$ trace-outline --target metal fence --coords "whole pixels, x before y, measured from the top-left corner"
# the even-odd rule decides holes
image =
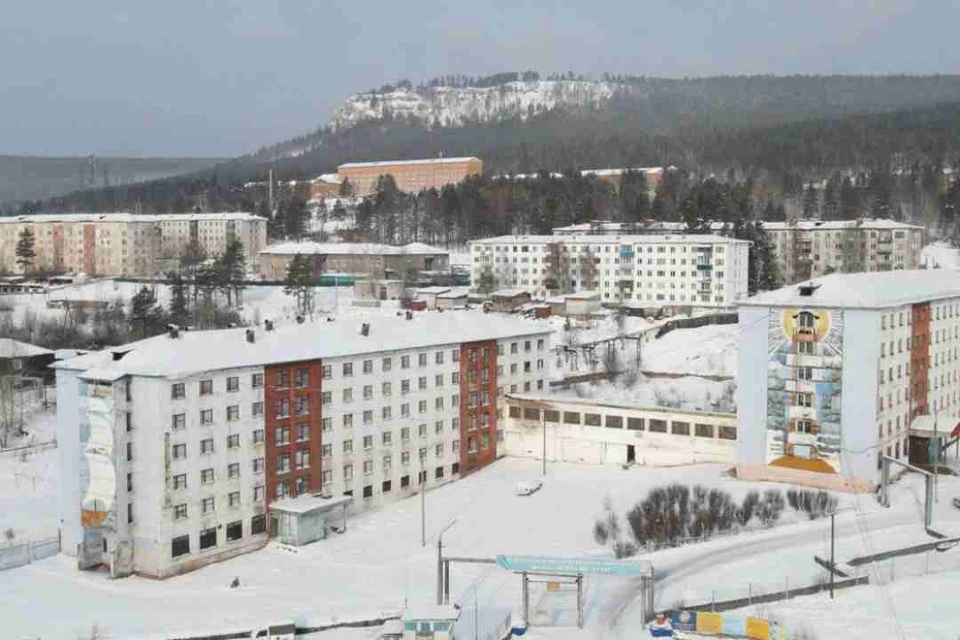
[[[26,565],[32,562],[58,554],[60,550],[60,537],[55,537],[33,541],[11,542],[0,546],[0,570],[8,569]]]
[[[943,551],[932,550],[911,555],[887,558],[882,560],[875,560],[858,567],[858,572],[869,577],[870,583],[883,585],[903,578],[924,576],[944,572],[960,570],[960,544],[955,543],[950,545],[944,545],[952,547]]]

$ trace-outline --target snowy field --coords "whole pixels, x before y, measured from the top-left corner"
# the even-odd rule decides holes
[[[607,497],[621,515],[653,486],[670,482],[701,483],[726,490],[739,499],[748,490],[769,485],[739,482],[724,475],[724,466],[713,465],[625,470],[551,463],[543,490],[527,498],[513,495],[516,483],[539,475],[538,460],[503,459],[484,471],[426,494],[428,547],[420,546],[420,498],[415,496],[349,520],[346,533],[296,550],[275,546],[161,582],[133,577],[113,582],[103,573],[77,572],[73,559],[60,556],[0,573],[0,619],[5,620],[5,637],[75,638],[96,624],[113,638],[158,638],[181,632],[229,629],[287,619],[316,623],[402,609],[405,604],[432,601],[435,587],[435,533],[456,519],[444,538],[447,554],[483,557],[504,553],[573,556],[611,556],[592,537],[592,524]],[[805,522],[788,509],[782,526],[647,554],[657,574],[657,606],[663,608],[745,593],[816,580],[822,573],[811,555],[827,553],[826,521]],[[920,484],[911,477],[894,488],[894,508],[883,511],[871,497],[842,496],[843,515],[838,518],[838,557],[845,557],[928,540],[920,524],[916,500]],[[634,638],[639,625],[635,586],[627,579],[598,578],[587,580],[587,625],[597,637]],[[452,596],[468,611],[477,601],[483,619],[519,607],[519,579],[491,565],[455,565],[452,571]],[[536,591],[532,597],[531,622],[551,626],[573,624],[568,595]],[[949,497],[960,494],[960,481],[944,478],[935,527],[960,533],[960,511],[949,509]],[[373,629],[325,632],[324,639],[373,637]],[[46,518],[42,499],[25,518]],[[18,508],[11,495],[3,494],[3,513]],[[227,587],[234,577],[241,578],[240,589]],[[51,492],[47,510],[56,510]]]

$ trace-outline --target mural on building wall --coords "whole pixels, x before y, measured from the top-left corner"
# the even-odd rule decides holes
[[[839,473],[841,431],[841,383],[843,348],[843,311],[801,308],[789,308],[769,315],[767,417],[768,462],[775,465],[829,473]]]
[[[116,477],[113,463],[114,443],[114,401],[112,385],[80,383],[82,421],[80,425],[81,469],[81,526],[113,529],[115,520]]]

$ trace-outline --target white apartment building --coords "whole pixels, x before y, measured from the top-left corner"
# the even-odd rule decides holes
[[[923,227],[885,219],[859,219],[840,221],[827,221],[807,220],[792,222],[764,222],[763,226],[769,237],[776,256],[782,281],[790,284],[836,272],[864,272],[919,269],[925,230]]]
[[[549,332],[533,321],[450,312],[416,314],[410,319],[392,317],[298,325],[267,330],[235,329],[201,332],[175,332],[57,363],[59,502],[64,552],[77,554],[80,567],[108,564],[119,575],[133,572],[164,578],[262,546],[276,526],[270,515],[270,502],[305,496],[352,496],[354,510],[372,507],[447,482],[492,463],[501,453],[499,422],[506,393],[542,391],[547,377]]]
[[[267,243],[267,220],[247,213],[224,213],[141,215],[122,213],[90,214],[45,214],[0,218],[0,269],[10,273],[21,272],[21,267],[17,264],[16,247],[23,229],[32,229],[35,240],[32,270],[45,271],[70,271],[102,276],[153,277],[162,274],[163,265],[158,260],[175,260],[194,238],[209,258],[223,253],[228,243],[235,239],[242,243],[248,260],[254,260]]]
[[[960,283],[952,271],[903,271],[833,274],[798,285],[792,285],[742,301],[739,308],[738,467],[739,476],[810,483],[833,488],[874,489],[879,480],[881,453],[903,460],[926,463],[930,435],[926,424],[935,417],[945,436],[960,420]]]
[[[649,308],[731,307],[747,295],[749,241],[710,235],[639,235],[627,236],[503,236],[470,242],[471,287],[475,292],[483,281],[492,279],[493,288],[506,287],[524,289],[537,299],[545,299],[558,294],[588,290],[599,291],[603,302],[616,302]]]

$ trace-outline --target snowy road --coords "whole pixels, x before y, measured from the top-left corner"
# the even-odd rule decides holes
[[[759,534],[742,536],[654,553],[646,556],[655,566],[655,608],[660,609],[672,608],[679,602],[687,603],[709,601],[713,590],[717,590],[717,599],[746,595],[748,583],[752,583],[756,594],[763,585],[773,588],[791,584],[796,586],[812,583],[827,573],[812,561],[815,554],[825,558],[829,553],[828,521],[818,520],[778,528]],[[836,519],[836,556],[839,561],[889,548],[929,541],[917,513],[909,509],[887,511],[849,512]],[[607,592],[608,598],[592,625],[598,630],[598,638],[635,638],[637,629],[643,625],[641,606],[635,588]],[[860,501],[871,501],[870,497],[861,497]]]

